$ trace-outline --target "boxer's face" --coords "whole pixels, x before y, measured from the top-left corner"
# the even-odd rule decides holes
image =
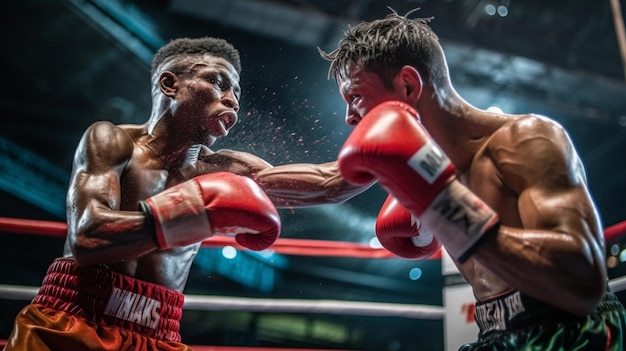
[[[348,125],[354,126],[375,106],[385,101],[394,100],[398,100],[403,101],[404,97],[399,91],[387,87],[376,73],[364,69],[360,66],[352,63],[347,65],[344,78],[337,81],[339,90],[347,106],[345,120]]]
[[[230,130],[238,121],[239,100],[240,96],[239,76],[233,66],[226,59],[206,55],[201,58],[195,59],[189,64],[188,68],[176,73],[180,83],[179,92],[177,96],[178,109],[182,116],[193,119],[196,130],[202,139],[207,140],[209,145],[213,144],[217,138],[226,136]]]

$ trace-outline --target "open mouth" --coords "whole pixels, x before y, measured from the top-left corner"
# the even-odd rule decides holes
[[[217,117],[220,125],[222,129],[222,135],[227,135],[230,128],[232,128],[236,123],[238,119],[237,114],[233,111],[225,111],[220,113],[219,113]]]

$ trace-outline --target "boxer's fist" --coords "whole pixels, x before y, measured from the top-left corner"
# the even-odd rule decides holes
[[[170,188],[139,203],[139,207],[153,223],[158,244],[161,249],[187,245],[203,241],[214,235],[234,235],[237,242],[241,245],[252,250],[262,250],[272,245],[280,234],[281,225],[277,210],[262,189],[252,179],[225,172],[220,172],[199,176]]]
[[[378,239],[382,246],[392,253],[400,257],[414,259],[424,259],[429,257],[436,253],[440,248],[441,244],[438,239],[424,229],[420,229],[420,224],[419,220],[404,208],[393,196],[389,195],[383,205],[378,215],[376,222],[376,234]]]
[[[375,179],[415,215],[419,217],[439,193],[455,176],[454,167],[446,155],[442,152],[419,122],[419,117],[414,109],[400,101],[389,101],[380,104],[372,109],[359,123],[347,139],[340,151],[338,162],[340,172],[347,181],[359,184],[366,184]]]
[[[408,210],[419,219],[426,230],[436,235],[452,256],[462,262],[469,256],[485,233],[496,227],[499,222],[496,213],[474,194],[456,179],[454,166],[421,124],[416,111],[409,106],[399,101],[387,101],[373,108],[359,123],[341,148],[338,159],[339,170],[346,180],[358,184],[365,184],[375,179]]]

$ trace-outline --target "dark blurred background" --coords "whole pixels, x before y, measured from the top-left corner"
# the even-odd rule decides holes
[[[97,120],[110,120],[116,123],[144,123],[150,114],[149,67],[152,55],[162,45],[176,37],[219,36],[231,41],[241,52],[243,65],[240,121],[228,137],[214,146],[250,151],[275,164],[332,161],[350,130],[343,124],[344,108],[334,81],[326,79],[328,66],[316,50],[331,51],[349,25],[386,16],[390,7],[402,14],[419,7],[416,17],[435,17],[431,24],[442,42],[450,67],[453,84],[465,99],[479,108],[499,107],[506,113],[537,113],[553,117],[567,128],[587,168],[589,184],[606,227],[626,220],[624,201],[626,194],[626,96],[625,75],[613,15],[624,16],[612,11],[609,0],[435,0],[383,1],[323,0],[24,0],[3,2],[0,6],[2,44],[0,100],[0,217],[65,222],[64,201],[74,149],[86,127]],[[442,281],[440,260],[413,261],[397,259],[334,258],[240,252],[232,259],[224,250],[203,248],[192,272],[187,293],[220,296],[366,301],[441,306]],[[190,344],[335,348],[361,350],[441,350],[443,346],[442,320],[311,313],[280,313],[237,311],[208,312],[187,310],[183,319],[183,339]],[[317,239],[367,243],[374,237],[373,224],[386,194],[377,186],[345,204],[282,212],[284,238]],[[0,232],[0,284],[38,286],[50,261],[61,254],[63,239]],[[8,337],[14,317],[26,301],[0,300],[0,339]],[[611,267],[612,278],[623,274],[619,258],[623,246],[619,241],[611,252],[618,263]]]

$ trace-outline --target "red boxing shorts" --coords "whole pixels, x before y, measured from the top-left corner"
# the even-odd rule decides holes
[[[69,258],[58,258],[50,266],[37,295],[30,304],[23,309],[17,317],[5,350],[100,350],[104,351],[121,350],[192,350],[180,342],[181,337],[179,333],[184,297],[182,293],[164,287],[115,272],[102,266],[78,267],[75,261]]]

